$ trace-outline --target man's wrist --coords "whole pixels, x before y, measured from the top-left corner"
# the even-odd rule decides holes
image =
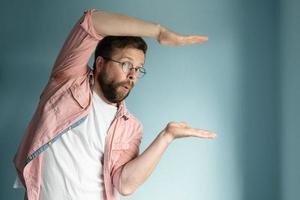
[[[154,37],[157,41],[158,40],[162,29],[161,25],[158,23],[156,23],[154,24],[155,28],[153,39]]]
[[[174,139],[170,133],[164,130],[160,132],[159,137],[161,137],[163,141],[167,143],[169,145]]]

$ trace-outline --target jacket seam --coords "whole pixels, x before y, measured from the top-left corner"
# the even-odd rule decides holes
[[[27,164],[38,156],[49,147],[49,145],[53,144],[56,141],[64,134],[70,130],[76,127],[82,123],[84,122],[87,117],[87,115],[86,115],[76,122],[69,126],[58,134],[58,135],[51,139],[51,140],[40,147],[30,155],[26,157],[26,164],[24,165],[28,165]]]

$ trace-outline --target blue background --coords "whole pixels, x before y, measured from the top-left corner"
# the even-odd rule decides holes
[[[149,47],[146,63],[148,73],[138,84],[127,101],[128,108],[144,123],[145,132],[141,148],[144,150],[169,121],[185,121],[196,127],[212,130],[218,133],[218,138],[214,140],[205,140],[193,138],[180,139],[171,144],[154,172],[144,185],[132,196],[122,198],[137,200],[163,199],[250,200],[294,200],[300,198],[300,158],[298,154],[300,150],[300,106],[300,53],[300,1],[294,0],[192,0],[180,1],[164,0],[140,1],[136,0],[118,1],[57,1],[34,0],[20,1],[1,1],[0,14],[0,89],[1,93],[0,104],[1,108],[0,121],[0,151],[2,155],[0,165],[0,199],[23,199],[23,190],[12,190],[15,174],[12,159],[21,138],[38,102],[39,95],[46,83],[53,63],[69,31],[86,9],[93,8],[130,15],[152,22],[157,22],[177,32],[185,34],[204,34],[209,36],[209,40],[206,44],[173,48],[159,45],[154,39],[147,39]]]

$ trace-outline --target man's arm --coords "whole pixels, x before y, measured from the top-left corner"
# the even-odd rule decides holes
[[[194,136],[192,137],[207,138],[212,138],[216,137],[216,134],[210,131],[205,130],[197,129],[190,127],[185,123],[180,123],[170,122],[166,127],[157,137],[152,143],[141,155],[134,159],[129,162],[124,166],[120,176],[119,183],[119,192],[123,195],[129,195],[133,193],[151,174],[158,163],[162,155],[168,146],[173,141],[178,138],[189,137]]]
[[[92,17],[95,28],[97,32],[103,36],[111,35],[118,36],[132,36],[151,37],[156,39],[160,44],[172,46],[184,45],[188,45],[200,43],[207,41],[207,36],[193,35],[181,35],[171,31],[164,27],[159,24],[150,23],[140,20],[136,18],[118,14],[96,11],[98,12],[93,12]]]
[[[187,35],[181,35],[173,32],[157,24],[145,22],[136,18],[118,14],[89,10],[85,14],[77,23],[70,33],[63,46],[57,58],[52,70],[52,78],[63,78],[84,75],[88,70],[87,65],[88,61],[99,41],[105,36],[111,35],[122,36],[141,36],[154,38],[161,44],[172,46],[183,45],[187,45],[201,43],[207,40],[207,36]]]

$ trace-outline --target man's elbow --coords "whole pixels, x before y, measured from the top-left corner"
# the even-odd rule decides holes
[[[123,196],[128,196],[132,194],[137,190],[138,186],[138,185],[136,182],[132,182],[132,180],[129,180],[122,177],[121,180],[120,184],[118,190],[119,188],[119,193]]]
[[[120,191],[119,189],[119,193],[123,196],[128,196],[133,194],[136,190],[136,188],[125,186],[121,186]]]
[[[122,196],[128,196],[133,194],[138,188],[141,184],[140,179],[139,179],[134,175],[136,174],[129,173],[126,170],[126,165],[122,170],[119,177],[118,183],[119,183],[117,188],[119,192]]]

